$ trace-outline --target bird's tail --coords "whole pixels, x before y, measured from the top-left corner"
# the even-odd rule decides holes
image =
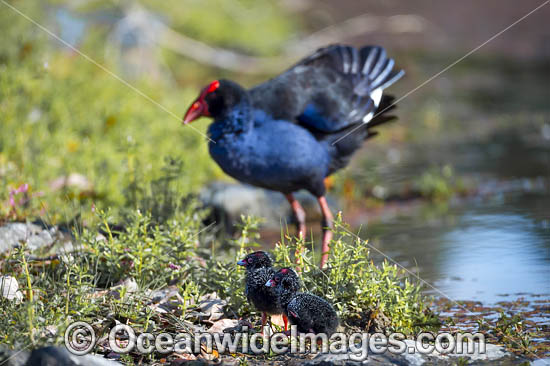
[[[329,174],[347,165],[354,151],[358,149],[362,144],[364,140],[374,137],[379,133],[373,130],[373,128],[382,124],[396,120],[396,116],[388,113],[396,108],[394,102],[395,98],[390,95],[383,95],[379,104],[378,111],[368,123],[362,123],[354,124],[330,136],[331,138],[326,142],[330,144],[330,149],[333,153],[333,158],[329,170]]]
[[[395,61],[387,56],[385,49],[379,46],[365,46],[360,49],[350,46],[336,44],[322,48],[307,58],[301,61],[300,64],[314,65],[320,63],[344,74],[352,80],[353,90],[353,99],[349,113],[347,117],[348,124],[359,123],[373,123],[372,119],[381,108],[383,100],[383,91],[397,81],[404,75],[404,71],[400,69],[394,70]]]
[[[354,106],[348,118],[353,121],[371,124],[372,120],[376,113],[382,110],[383,95],[383,91],[401,78],[404,74],[404,70],[394,70],[393,68],[395,63],[393,59],[387,57],[386,52],[382,47],[376,46],[367,46],[359,49],[359,59],[358,63],[361,67],[357,68],[356,75],[358,80],[354,87],[355,100],[354,101]]]

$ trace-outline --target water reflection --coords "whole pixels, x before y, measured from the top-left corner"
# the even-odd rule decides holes
[[[397,217],[382,223],[374,223],[367,226],[364,236],[369,237],[379,249],[408,268],[416,268],[420,277],[424,279],[454,299],[472,299],[492,303],[509,298],[517,298],[518,294],[550,294],[550,195],[542,192],[535,194],[518,193],[482,202],[470,202],[428,219],[418,214]],[[374,256],[382,259],[373,252]]]

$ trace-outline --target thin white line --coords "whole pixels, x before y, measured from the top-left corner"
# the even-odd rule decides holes
[[[24,351],[26,351],[29,346],[30,346],[32,342],[29,342],[29,343],[16,352],[12,354],[6,359],[0,363],[0,366],[5,364],[10,360],[14,358],[19,354]]]
[[[374,115],[371,120],[381,114],[395,105],[399,102],[418,90],[460,62],[493,40],[537,11],[550,2],[550,0],[548,0],[543,3],[496,34],[457,60],[446,67],[442,70],[431,77],[398,99],[390,105]],[[365,126],[365,124],[360,124],[351,130],[343,136],[338,139],[331,144],[333,145],[337,143],[354,132],[358,129]]]
[[[132,85],[97,62],[49,30],[23,13],[19,10],[13,6],[9,4],[4,0],[0,0],[2,3],[26,19],[57,40],[62,43],[67,47],[76,52],[87,60],[95,65],[134,91],[152,103],[178,120],[181,121],[181,117],[178,116],[174,113]],[[189,124],[186,124],[192,129],[206,138],[211,142],[216,143],[206,135],[194,127]]]
[[[340,225],[337,226],[342,229],[348,233],[354,236],[363,242],[369,247],[373,249],[386,258],[404,270],[408,273],[412,275],[422,282],[448,299],[452,301],[458,305],[461,309],[466,311],[469,313],[474,314],[466,308],[459,304],[457,300],[455,300],[445,293],[417,275],[417,274],[411,271],[389,256],[380,250],[359,237],[358,235],[352,232],[346,228]]]
[[[216,225],[217,222],[215,221],[200,230],[190,238],[194,238],[204,232],[208,230],[215,225]]]
[[[342,229],[364,243],[369,247],[373,249],[392,262],[407,272],[415,277],[420,281],[427,285],[431,288],[439,293],[449,300],[453,302],[460,308],[470,314],[475,315],[472,311],[461,305],[459,302],[448,295],[425,280],[415,273],[411,271],[377,248],[373,246],[366,241],[362,239],[356,234],[341,225],[335,224],[341,229]],[[544,361],[547,364],[546,360],[542,359],[535,354],[531,351],[527,351],[537,359]],[[504,336],[511,340],[511,337],[504,335]]]

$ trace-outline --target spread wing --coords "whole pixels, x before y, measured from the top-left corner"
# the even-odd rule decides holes
[[[318,50],[310,56],[302,60],[282,74],[249,90],[253,105],[269,114],[275,119],[282,119],[292,121],[319,132],[328,133],[339,131],[359,123],[369,123],[381,106],[383,90],[403,76],[403,70],[393,70],[394,60],[387,57],[384,49],[377,46],[368,46],[358,49],[354,47],[341,45],[332,45]]]

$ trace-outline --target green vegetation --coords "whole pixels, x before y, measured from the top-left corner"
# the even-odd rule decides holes
[[[422,196],[434,201],[441,201],[446,200],[457,194],[464,193],[466,189],[464,183],[461,178],[455,175],[453,169],[450,165],[446,165],[441,168],[433,168],[421,175],[415,182],[415,186]]]
[[[229,255],[213,255],[207,260],[200,258],[206,249],[199,244],[207,232],[199,223],[196,207],[189,203],[178,215],[162,224],[155,224],[150,214],[135,213],[128,217],[129,225],[122,229],[114,229],[109,224],[109,214],[96,209],[97,226],[83,229],[76,235],[81,247],[75,252],[45,259],[30,257],[25,247],[12,250],[0,263],[1,273],[15,277],[24,295],[22,301],[1,300],[0,341],[10,347],[33,346],[62,343],[65,328],[75,320],[89,321],[100,332],[116,321],[131,325],[139,331],[189,331],[196,322],[197,305],[201,296],[215,292],[229,303],[225,312],[230,319],[250,316],[253,311],[245,300],[243,287],[244,271],[236,265],[236,259],[243,256],[246,248],[255,247],[257,219],[244,218],[240,237],[233,242]],[[330,257],[327,271],[319,271],[313,252],[306,250],[304,242],[287,239],[274,250],[277,264],[295,266],[291,253],[298,249],[303,253],[300,265],[305,288],[327,298],[335,305],[347,328],[388,331],[395,330],[410,334],[422,327],[438,327],[437,318],[426,306],[418,285],[411,284],[395,266],[387,264],[377,267],[369,262],[367,248],[364,242],[354,239],[338,218],[332,247],[334,255]],[[150,300],[152,291],[164,288],[173,285],[181,297],[170,313],[155,312]]]
[[[331,247],[331,254],[326,269],[322,270],[318,267],[319,253],[315,253],[310,243],[284,236],[274,249],[275,264],[279,267],[287,266],[300,268],[304,291],[309,291],[326,298],[334,305],[347,328],[352,327],[372,331],[397,331],[409,334],[428,328],[437,329],[439,322],[436,315],[428,309],[419,284],[410,282],[405,272],[393,264],[385,262],[380,266],[376,266],[370,261],[368,245],[352,233],[339,216],[335,222],[334,237]],[[208,266],[208,286],[217,291],[222,297],[230,299],[229,303],[236,314],[244,314],[251,310],[241,290],[245,272],[235,268],[234,263],[245,255],[244,247],[255,247],[259,245],[254,241],[257,237],[251,229],[256,223],[249,219],[242,229],[245,234],[235,243],[241,247],[234,259],[226,263],[215,261]],[[301,253],[297,262],[294,253]],[[234,271],[239,273],[236,277]]]
[[[26,0],[9,2],[31,18],[63,37],[64,31],[56,20],[61,9],[84,24],[85,30],[74,43],[80,51],[129,83],[131,87],[80,55],[67,48],[23,17],[0,3],[2,32],[0,43],[0,224],[10,221],[39,221],[54,225],[65,224],[72,232],[78,247],[73,253],[31,252],[25,245],[0,254],[0,274],[17,279],[22,301],[0,299],[0,342],[15,350],[62,343],[64,330],[74,320],[90,321],[100,335],[116,322],[126,323],[141,332],[189,332],[201,322],[198,306],[202,296],[213,293],[227,301],[224,314],[229,318],[258,317],[243,295],[244,271],[235,265],[236,259],[259,246],[258,219],[243,217],[240,237],[222,242],[212,234],[213,228],[204,224],[205,213],[193,197],[210,180],[227,178],[208,156],[204,121],[183,128],[179,118],[202,85],[213,78],[233,78],[247,85],[257,80],[206,66],[154,45],[146,53],[161,72],[129,72],[122,58],[113,53],[112,35],[117,25],[104,19],[127,16],[126,3],[95,0],[76,4],[63,0],[40,2]],[[312,243],[283,235],[273,252],[278,266],[295,266],[294,252],[300,251],[300,265],[304,288],[328,299],[336,307],[347,330],[398,331],[408,334],[439,328],[438,316],[430,311],[417,283],[412,283],[404,272],[392,264],[373,265],[366,242],[355,237],[338,217],[327,270],[317,268],[319,253],[314,252]],[[269,0],[170,0],[161,2],[146,0],[140,4],[176,31],[212,46],[230,48],[246,55],[279,55],[293,35],[300,33],[300,22]],[[334,191],[351,201],[381,205],[389,192],[373,193],[375,186],[384,187],[374,158],[356,176],[351,169],[335,177]],[[437,102],[402,112],[422,128],[410,129],[398,124],[388,128],[378,143],[410,139],[420,141],[431,132],[441,132],[446,113]],[[445,201],[466,188],[450,166],[428,170],[412,183],[415,192],[430,200]],[[494,327],[481,328],[519,353],[529,353],[534,341],[523,329],[520,318],[503,315]],[[150,302],[153,292],[172,287],[179,297],[169,312],[161,312]],[[136,360],[127,355],[121,360],[129,364]],[[461,121],[454,128],[466,131]]]
[[[0,14],[3,32],[0,49],[0,218],[19,219],[38,217],[50,223],[69,221],[79,214],[82,219],[95,220],[90,213],[92,204],[101,209],[111,209],[112,215],[119,216],[125,208],[135,209],[143,195],[154,195],[151,185],[163,175],[161,170],[167,157],[181,164],[181,173],[177,181],[177,191],[180,195],[194,192],[207,181],[224,175],[209,159],[204,135],[206,124],[200,122],[185,128],[181,125],[180,117],[203,83],[214,77],[230,76],[167,52],[155,56],[154,62],[165,66],[171,78],[155,77],[144,71],[138,78],[128,78],[122,62],[107,51],[113,26],[99,21],[95,12],[118,14],[124,10],[123,5],[94,0],[78,7],[69,3],[18,1],[12,5],[34,20],[61,35],[54,17],[62,9],[69,9],[74,19],[86,19],[86,29],[77,47],[85,54],[115,74],[120,76],[160,105],[155,104],[83,57],[68,49],[29,21],[3,5]],[[147,9],[169,19],[171,26],[213,44],[226,44],[232,39],[231,46],[259,54],[273,53],[292,28],[291,19],[281,16],[281,11],[267,1],[239,2],[231,5],[224,1],[185,1],[150,2],[145,5]],[[9,203],[10,193],[23,184],[29,184],[24,202],[15,213]],[[239,11],[233,5],[246,8],[237,19],[234,13]],[[251,16],[262,10],[263,17]],[[272,12],[264,12],[266,6],[272,8]],[[251,31],[230,31],[244,28]],[[128,194],[134,188],[135,195]]]

